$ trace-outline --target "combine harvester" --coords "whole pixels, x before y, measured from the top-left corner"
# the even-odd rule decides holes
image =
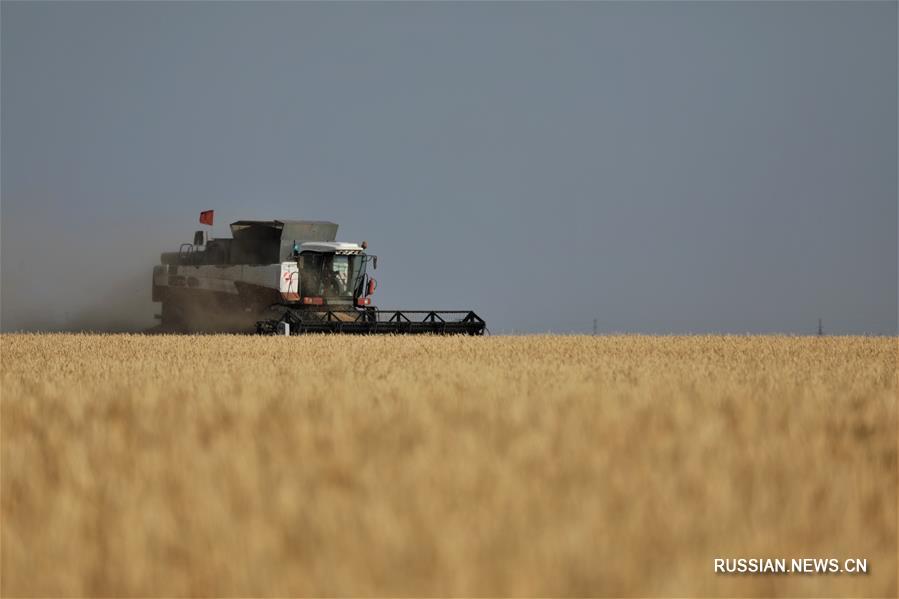
[[[378,283],[367,272],[369,265],[376,270],[378,257],[364,253],[368,245],[335,241],[338,224],[319,221],[237,221],[230,225],[233,238],[207,239],[205,231],[196,231],[193,243],[182,244],[178,252],[161,253],[161,264],[153,269],[152,300],[161,303],[161,330],[177,332],[254,332],[265,334],[341,333],[352,334],[453,334],[484,335],[485,321],[472,311],[402,310],[381,310],[371,304],[371,297]],[[201,214],[201,223],[212,225],[212,210]]]

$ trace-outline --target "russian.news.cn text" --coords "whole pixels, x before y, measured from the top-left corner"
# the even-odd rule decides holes
[[[866,575],[869,567],[867,558],[850,558],[846,559],[826,558],[713,558],[714,572],[720,574],[754,575],[759,574],[802,574],[835,575],[839,574]]]

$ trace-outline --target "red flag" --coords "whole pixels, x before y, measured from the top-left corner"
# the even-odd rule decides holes
[[[199,222],[202,224],[206,224],[212,226],[214,217],[214,210],[207,210],[200,213]]]

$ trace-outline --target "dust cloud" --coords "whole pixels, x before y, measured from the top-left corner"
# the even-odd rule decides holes
[[[28,218],[12,227],[13,219],[4,214],[0,252],[3,267],[0,281],[0,329],[4,332],[148,332],[158,325],[159,303],[152,302],[152,268],[158,261],[160,252],[177,250],[181,239],[188,241],[195,227],[188,222],[170,228],[172,233],[161,235],[147,228],[109,229],[97,231],[85,226],[81,235],[55,229],[62,227],[50,225],[29,227]]]

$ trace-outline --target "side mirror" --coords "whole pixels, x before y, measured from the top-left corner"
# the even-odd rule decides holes
[[[373,269],[377,269],[378,260],[378,256],[376,255],[374,256],[373,257]]]
[[[193,246],[206,246],[206,232],[202,230],[197,230],[194,235]]]

